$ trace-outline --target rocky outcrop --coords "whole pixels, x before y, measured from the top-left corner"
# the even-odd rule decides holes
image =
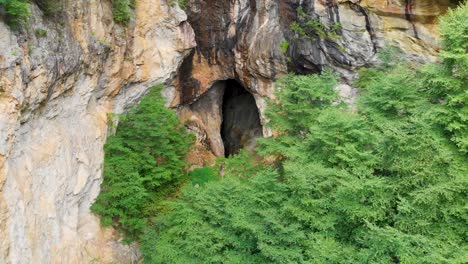
[[[225,154],[221,131],[223,119],[223,97],[226,87],[220,80],[235,80],[254,96],[263,126],[267,122],[264,113],[266,98],[273,98],[273,82],[290,70],[301,74],[319,72],[329,66],[341,74],[341,83],[337,88],[348,103],[354,103],[357,92],[351,85],[358,68],[374,64],[377,60],[376,53],[387,44],[395,45],[412,61],[433,61],[439,46],[436,27],[437,17],[445,12],[453,1],[445,0],[227,0],[189,0],[185,14],[172,0],[136,0],[135,18],[126,28],[113,23],[110,0],[63,1],[61,13],[53,18],[45,18],[36,6],[29,27],[20,32],[13,32],[0,20],[0,263],[55,263],[124,262],[138,257],[136,251],[117,242],[118,236],[113,230],[100,228],[98,218],[90,213],[89,207],[97,195],[102,177],[103,148],[109,123],[108,113],[121,113],[137,102],[150,86],[160,83],[168,84],[164,94],[189,129],[198,135],[197,147],[188,157],[195,164],[204,165]],[[316,21],[326,32],[311,31],[305,36],[291,29],[291,23]],[[282,49],[281,43],[288,43],[288,50]],[[263,128],[262,135],[269,135],[270,131]]]
[[[415,62],[434,61],[439,47],[437,28],[437,17],[445,13],[449,6],[453,6],[455,1],[441,0],[420,1],[406,0],[284,0],[235,0],[227,1],[205,0],[189,0],[187,9],[188,20],[195,32],[197,46],[194,52],[184,62],[178,73],[175,85],[178,91],[171,105],[177,107],[183,120],[190,120],[193,129],[202,131],[198,146],[217,156],[224,156],[224,147],[219,139],[222,122],[222,105],[203,104],[204,109],[193,110],[193,105],[199,105],[199,99],[209,95],[211,102],[222,102],[223,91],[206,93],[211,89],[221,89],[216,85],[220,80],[235,79],[255,97],[257,106],[260,111],[262,124],[267,123],[264,114],[265,98],[273,98],[273,82],[289,70],[300,74],[317,73],[328,67],[340,73],[342,82],[337,88],[347,102],[352,103],[356,101],[357,91],[351,86],[359,68],[374,65],[378,60],[376,53],[388,46],[394,46],[401,49],[402,55]],[[307,34],[292,29],[293,23],[299,24]],[[287,50],[282,49],[282,43],[287,43]],[[211,116],[208,122],[202,116]],[[307,22],[314,22],[308,29]],[[264,129],[263,134],[268,135],[269,131]]]
[[[37,7],[33,6],[33,15],[28,27],[19,32],[13,32],[4,23],[0,23],[0,263],[88,263],[127,262],[138,257],[132,247],[122,245],[115,241],[119,238],[112,230],[101,228],[97,217],[90,213],[90,206],[97,195],[102,177],[103,145],[107,135],[108,113],[119,113],[136,103],[149,87],[172,79],[182,60],[195,45],[193,32],[183,11],[160,0],[137,0],[134,20],[126,27],[115,25],[113,20],[110,1],[92,0],[88,1],[61,1],[63,10],[56,18],[45,18]],[[35,34],[40,30],[47,34]]]

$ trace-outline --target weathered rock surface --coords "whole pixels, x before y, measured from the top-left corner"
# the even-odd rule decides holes
[[[343,82],[337,88],[344,97],[344,101],[352,104],[356,101],[357,91],[352,86],[352,82],[356,77],[358,68],[374,65],[378,60],[376,53],[386,46],[394,46],[403,51],[401,55],[415,62],[434,61],[439,47],[437,28],[437,17],[445,13],[449,6],[453,6],[458,1],[440,0],[416,1],[410,0],[245,0],[219,1],[215,0],[189,0],[187,11],[188,19],[195,32],[197,46],[193,54],[186,59],[179,70],[176,82],[177,94],[171,105],[178,106],[184,120],[193,120],[192,126],[203,131],[203,140],[210,143],[206,151],[211,152],[216,156],[222,156],[224,148],[219,139],[222,120],[221,105],[202,105],[203,110],[193,110],[193,104],[199,104],[199,99],[208,94],[210,101],[219,102],[212,93],[206,93],[220,80],[235,79],[245,87],[255,97],[263,125],[266,121],[264,116],[265,98],[273,98],[273,82],[289,70],[300,74],[317,73],[329,66],[340,74]],[[318,21],[324,32],[312,31],[306,37],[290,29],[292,23],[300,22]],[[283,41],[290,45],[286,52],[280,48]],[[264,129],[263,134],[268,136],[270,131]],[[212,117],[208,120],[204,119],[203,115]],[[224,93],[218,93],[217,97],[222,97]]]
[[[107,113],[119,113],[137,102],[150,86],[170,80],[174,75],[182,60],[195,45],[193,32],[183,11],[160,0],[137,0],[135,19],[126,29],[113,23],[110,1],[92,0],[88,1],[62,1],[64,12],[56,19],[43,18],[39,9],[35,6],[30,27],[21,32],[13,32],[0,20],[0,263],[90,263],[127,262],[138,258],[134,247],[122,245],[114,240],[119,238],[111,229],[104,230],[99,225],[99,219],[90,213],[90,206],[97,195],[102,177],[103,145],[106,138],[108,120]],[[48,34],[42,37],[35,34],[36,30],[45,30]]]
[[[103,149],[108,127],[108,113],[120,113],[136,103],[151,85],[167,82],[169,88],[164,93],[189,128],[198,134],[197,148],[188,158],[196,164],[207,164],[225,153],[220,131],[223,119],[222,109],[224,89],[220,80],[235,79],[254,96],[263,124],[267,121],[263,115],[267,98],[273,98],[273,82],[289,70],[301,73],[316,73],[329,66],[341,74],[342,82],[337,89],[347,102],[354,103],[357,92],[351,85],[358,68],[376,63],[376,53],[388,43],[399,47],[410,61],[433,61],[439,47],[436,20],[455,1],[443,0],[227,0],[189,0],[186,15],[169,0],[138,0],[134,19],[127,28],[113,24],[110,0],[64,1],[62,14],[56,19],[43,18],[39,9],[34,6],[32,22],[26,32],[14,33],[0,20],[0,263],[54,263],[125,262],[139,257],[134,248],[118,244],[115,231],[102,229],[96,216],[91,214],[89,208],[98,193],[102,175]],[[317,19],[328,29],[337,24],[336,37],[315,36],[306,39],[290,29],[290,25],[299,19],[297,9],[300,5],[309,19]],[[287,40],[290,48],[284,53],[279,45]],[[37,29],[48,31],[45,37],[36,36]],[[263,129],[263,134],[268,135],[270,131]]]

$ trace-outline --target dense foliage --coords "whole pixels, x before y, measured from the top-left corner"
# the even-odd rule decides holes
[[[147,224],[150,217],[157,214],[159,210],[157,201],[164,199],[167,193],[174,193],[178,187],[178,183],[184,174],[184,158],[191,143],[191,137],[179,122],[175,113],[171,110],[166,109],[164,99],[160,96],[161,88],[157,87],[151,90],[137,107],[121,118],[115,134],[109,137],[105,146],[104,181],[101,186],[101,192],[92,208],[93,212],[100,214],[102,224],[106,226],[113,225],[121,229],[130,237],[136,238]]]
[[[424,84],[433,102],[440,102],[437,106],[434,112],[437,122],[444,127],[446,132],[450,134],[452,139],[463,153],[468,153],[468,81],[468,3],[467,2],[454,10],[450,10],[447,16],[441,20],[440,26],[443,39],[444,49],[441,53],[444,63],[441,65],[433,65],[426,68],[424,72]]]
[[[178,0],[179,7],[182,9],[185,9],[187,5],[188,1],[189,0]]]
[[[244,171],[251,159],[247,156],[236,162],[237,175],[226,175],[199,188],[187,187],[179,200],[171,203],[171,212],[159,219],[153,229],[146,235],[142,248],[148,263],[303,263],[389,263],[393,262],[412,263],[462,263],[466,258],[467,217],[466,198],[468,188],[466,158],[460,154],[432,120],[431,111],[433,105],[414,80],[417,73],[402,67],[384,71],[363,71],[361,81],[362,97],[358,113],[352,113],[343,106],[333,106],[333,77],[328,72],[321,76],[289,76],[279,92],[280,104],[274,105],[269,113],[275,129],[282,132],[276,138],[263,140],[259,151],[277,158],[276,169],[263,169],[258,172]]]
[[[27,0],[0,0],[0,7],[2,7],[5,9],[7,21],[11,26],[16,27],[25,22],[30,16],[30,5]]]
[[[31,2],[35,2],[42,11],[45,16],[52,16],[56,14],[61,10],[60,8],[61,2],[54,0],[0,0],[0,7],[4,7],[6,15],[6,20],[11,27],[15,29],[27,22],[31,15]]]
[[[113,0],[112,5],[113,14],[115,22],[122,24],[125,24],[129,22],[132,16],[132,10],[134,9],[135,5],[135,0]]]
[[[215,170],[203,169],[195,173],[203,184],[185,186],[179,199],[169,202],[169,210],[155,220],[144,235],[142,241],[142,249],[147,263],[465,263],[468,258],[467,229],[468,160],[466,154],[466,120],[466,34],[449,34],[446,30],[466,32],[468,22],[466,5],[450,13],[441,23],[446,46],[442,54],[445,62],[422,67],[406,63],[386,64],[379,68],[363,70],[356,85],[360,88],[360,99],[356,112],[341,104],[335,92],[336,78],[329,72],[313,76],[288,76],[279,83],[277,97],[279,102],[270,104],[268,115],[277,137],[261,140],[258,152],[265,157],[265,161],[274,161],[272,165],[260,167],[252,163],[254,159],[245,153],[223,161],[222,166]],[[214,177],[213,173],[222,169],[222,176]]]
[[[185,175],[184,157],[190,145],[190,137],[172,111],[166,109],[158,88],[152,90],[137,107],[121,119],[115,134],[108,139],[105,148],[104,180],[101,192],[91,210],[101,215],[103,225],[113,225],[124,231],[128,238],[139,240],[146,263],[465,263],[468,258],[468,204],[468,163],[467,56],[468,8],[466,3],[441,21],[444,48],[441,63],[422,66],[394,60],[394,49],[383,53],[381,67],[362,70],[355,84],[360,93],[359,102],[353,110],[341,102],[336,92],[337,78],[330,70],[318,75],[302,76],[288,75],[277,83],[277,101],[270,102],[266,113],[276,136],[260,140],[256,155],[242,151],[237,155],[219,160],[215,166],[196,169]]]

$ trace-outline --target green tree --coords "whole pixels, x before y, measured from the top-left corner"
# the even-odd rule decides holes
[[[104,180],[101,186],[101,192],[92,208],[93,212],[101,215],[101,220],[104,225],[113,225],[119,227],[131,236],[138,235],[145,226],[148,220],[152,216],[155,199],[159,198],[159,194],[164,193],[167,188],[173,191],[177,189],[177,182],[185,175],[184,170],[185,163],[184,158],[190,146],[192,137],[188,135],[185,129],[179,122],[175,113],[171,110],[166,109],[164,100],[160,95],[161,87],[155,87],[143,99],[139,105],[129,112],[126,116],[122,116],[115,135],[110,136],[107,141],[105,147]]]
[[[356,112],[341,104],[334,89],[337,77],[327,71],[320,75],[304,76],[289,75],[277,83],[277,101],[270,101],[267,112],[275,137],[259,140],[258,153],[264,157],[262,161],[245,151],[227,159],[220,159],[215,167],[194,170],[190,174],[194,184],[185,185],[176,199],[166,199],[163,212],[152,209],[167,192],[165,186],[174,186],[171,179],[180,175],[182,163],[175,166],[163,166],[162,174],[154,168],[160,160],[166,162],[173,159],[151,159],[153,153],[162,154],[166,148],[177,144],[156,140],[170,138],[166,124],[155,131],[137,123],[152,124],[147,120],[159,120],[161,115],[143,118],[152,108],[142,102],[142,111],[134,110],[119,126],[117,133],[106,146],[104,193],[97,206],[102,206],[103,221],[143,233],[139,238],[145,262],[154,263],[466,263],[468,249],[466,224],[468,220],[467,192],[468,188],[468,159],[463,147],[463,128],[454,123],[466,120],[464,101],[456,98],[466,92],[459,58],[451,56],[442,63],[425,66],[386,62],[380,68],[363,70],[356,84],[361,94]],[[450,13],[447,19],[456,18],[451,26],[463,23],[457,10]],[[158,101],[158,113],[164,109],[162,101]],[[132,113],[139,114],[130,122]]]
[[[440,21],[441,34],[443,38],[443,49],[441,53],[443,60],[443,64],[439,65],[428,65],[422,72],[422,77],[424,81],[422,85],[426,92],[430,94],[434,107],[432,112],[435,122],[444,127],[445,131],[450,135],[451,139],[458,147],[462,153],[468,153],[468,46],[468,3],[466,2],[455,9],[450,11]]]
[[[142,249],[147,263],[346,263],[463,263],[467,250],[465,224],[467,220],[466,192],[468,188],[466,158],[458,152],[440,130],[429,122],[431,103],[420,85],[404,84],[407,77],[399,66],[387,69],[385,73],[374,71],[365,72],[360,83],[362,90],[358,113],[351,113],[342,106],[334,104],[334,94],[329,73],[311,78],[314,82],[308,86],[304,76],[288,76],[287,89],[278,90],[279,101],[269,109],[282,109],[270,112],[272,127],[282,132],[276,137],[262,140],[260,146],[264,154],[277,156],[281,155],[279,166],[248,170],[252,157],[235,157],[225,176],[197,188],[186,186],[180,198],[169,203],[169,210],[155,221],[142,239]],[[390,89],[409,89],[404,96]],[[403,107],[404,113],[395,110],[394,106]],[[390,101],[393,107],[386,107]]]

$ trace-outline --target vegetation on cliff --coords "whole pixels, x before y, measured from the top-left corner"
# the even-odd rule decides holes
[[[53,0],[0,0],[0,8],[4,8],[6,15],[6,21],[11,27],[15,29],[25,24],[31,16],[31,5],[30,3],[34,2],[42,11],[45,16],[50,17],[56,14],[60,11],[61,2]]]
[[[29,1],[25,0],[0,0],[0,7],[2,7],[5,9],[7,22],[12,26],[15,27],[19,26],[22,23],[26,21],[30,16],[30,8]]]
[[[109,137],[105,146],[104,181],[101,186],[101,192],[91,210],[101,216],[101,221],[104,226],[113,225],[123,231],[130,238],[137,238],[152,217],[160,210],[158,201],[166,198],[175,193],[184,175],[184,158],[192,142],[192,137],[179,122],[175,112],[166,108],[164,99],[160,95],[162,87],[154,87],[135,109],[131,110],[127,115],[121,117],[115,134]]]
[[[112,9],[115,22],[122,24],[125,24],[129,22],[132,17],[132,10],[134,9],[135,5],[135,0],[113,0],[112,3]]]
[[[426,92],[427,87],[419,76],[425,71],[408,64],[384,69],[364,70],[358,83],[362,93],[358,111],[353,114],[346,106],[333,104],[337,97],[333,91],[335,80],[329,72],[318,76],[288,76],[277,95],[281,103],[272,105],[268,112],[273,128],[281,134],[275,138],[263,139],[258,150],[263,155],[276,158],[275,165],[256,171],[242,171],[253,158],[244,156],[235,168],[236,175],[227,174],[198,188],[190,186],[185,187],[180,198],[169,203],[169,212],[159,217],[152,228],[143,238],[142,249],[147,263],[415,263],[463,263],[467,256],[466,229],[467,159],[450,140],[434,118],[433,112],[439,103],[433,103]]]
[[[3,7],[5,10],[7,22],[13,27],[17,27],[26,22],[31,15],[30,7],[30,2],[35,2],[38,6],[43,12],[45,16],[50,16],[56,13],[59,9],[60,2],[52,0],[0,0],[0,7]],[[135,6],[135,0],[112,0],[112,9],[115,22],[121,24],[125,24],[129,22],[132,17],[132,13]]]
[[[102,192],[92,209],[102,216],[103,223],[116,225],[138,240],[146,263],[465,263],[468,257],[467,228],[468,156],[467,61],[468,4],[465,4],[442,20],[441,27],[445,47],[441,54],[443,63],[422,66],[388,60],[377,68],[362,70],[356,84],[360,91],[360,98],[355,110],[342,103],[334,90],[338,78],[328,70],[319,75],[303,76],[290,75],[278,82],[277,102],[270,102],[267,112],[275,137],[260,140],[256,153],[262,157],[260,162],[245,152],[227,159],[221,159],[215,167],[198,169],[184,176],[182,161],[190,143],[172,111],[165,109],[158,90],[154,90],[119,124],[116,135],[109,138],[107,142]],[[181,186],[178,197],[164,201],[164,195]],[[180,184],[179,179],[191,180],[193,184]]]

